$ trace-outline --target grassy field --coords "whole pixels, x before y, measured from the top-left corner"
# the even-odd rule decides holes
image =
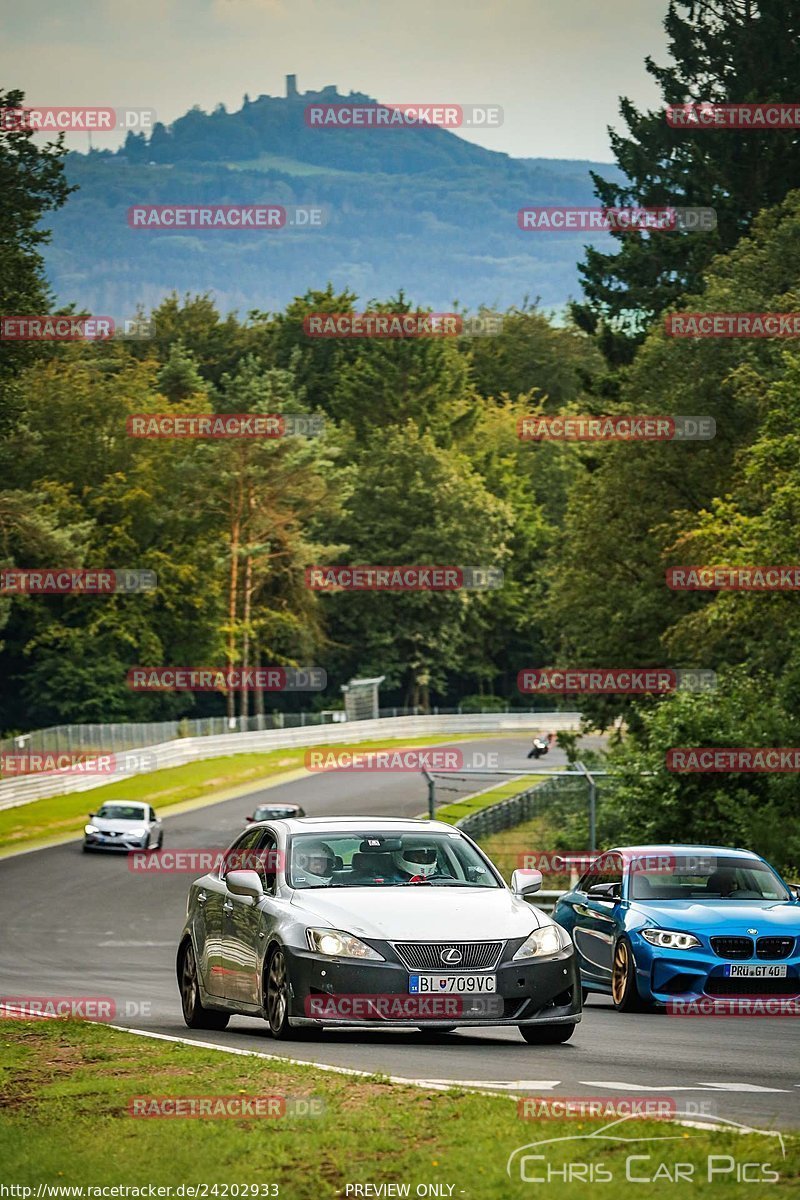
[[[506,780],[501,784],[475,795],[437,809],[436,818],[452,824],[481,809],[498,803],[505,799],[515,796],[547,778],[546,776],[532,774]]]
[[[523,865],[523,856],[551,849],[555,843],[553,820],[549,814],[543,814],[510,829],[480,838],[481,846],[497,866],[505,878],[510,881],[512,871]],[[543,889],[566,889],[569,884],[569,874],[555,876],[545,875],[543,883]]]
[[[485,738],[485,734],[436,736],[338,744],[332,747],[305,747],[280,749],[264,753],[240,754],[214,758],[136,776],[83,792],[63,794],[0,812],[0,850],[32,846],[57,837],[80,833],[90,812],[109,799],[146,800],[161,812],[177,805],[206,797],[210,799],[225,799],[254,790],[294,771],[303,770],[306,751],[315,749],[360,750],[436,745]],[[420,784],[421,810],[425,807],[425,786]]]
[[[167,1042],[145,1040],[101,1026],[68,1021],[2,1021],[0,1065],[0,1183],[30,1188],[29,1197],[78,1194],[37,1192],[38,1185],[145,1187],[206,1186],[205,1196],[278,1196],[285,1200],[315,1200],[356,1194],[352,1185],[395,1183],[415,1194],[482,1200],[543,1196],[550,1200],[584,1200],[590,1191],[586,1171],[607,1184],[605,1194],[675,1200],[678,1195],[727,1200],[755,1193],[753,1187],[732,1182],[733,1172],[707,1182],[707,1155],[730,1155],[735,1162],[770,1163],[780,1176],[768,1193],[777,1200],[796,1190],[800,1165],[797,1137],[787,1138],[785,1160],[775,1138],[732,1132],[712,1132],[637,1119],[625,1122],[623,1130],[630,1143],[587,1137],[613,1120],[520,1119],[515,1100],[460,1091],[432,1092],[392,1084],[379,1077],[359,1078],[318,1071],[313,1067],[225,1054]],[[257,1097],[286,1097],[286,1114],[269,1117],[137,1117],[130,1114],[134,1098],[159,1097],[162,1108],[180,1097],[233,1097],[236,1104]],[[527,1173],[553,1179],[544,1189],[505,1174],[509,1153],[534,1141],[564,1137],[579,1139],[534,1148],[546,1161],[527,1162]],[[542,1051],[520,1043],[520,1075],[542,1073]],[[649,1154],[651,1159],[634,1163],[638,1176],[662,1174],[659,1182],[637,1186],[625,1181],[627,1156]],[[679,1192],[665,1175],[677,1161],[694,1176]],[[549,1074],[566,1048],[546,1052]],[[302,1115],[301,1099],[321,1111],[321,1116]],[[437,1184],[439,1192],[416,1192],[419,1186]],[[565,1183],[564,1171],[581,1177]],[[255,1049],[271,1049],[254,1038]]]

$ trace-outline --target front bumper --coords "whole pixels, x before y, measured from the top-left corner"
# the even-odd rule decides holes
[[[761,958],[723,959],[709,948],[698,947],[688,951],[671,951],[653,947],[639,936],[633,935],[632,939],[639,991],[646,998],[659,1005],[665,1005],[674,1000],[696,1000],[709,997],[719,998],[755,996],[794,996],[800,994],[800,956],[795,954],[785,959],[766,960]],[[729,978],[725,975],[725,966],[734,965],[779,966],[787,969],[784,977]]]
[[[581,1017],[581,994],[576,957],[572,947],[540,960],[502,961],[494,970],[484,973],[496,975],[497,992],[483,995],[413,995],[409,993],[409,971],[400,961],[366,961],[329,957],[285,945],[292,990],[290,1021],[291,1025],[386,1027],[488,1026],[530,1024],[576,1023]],[[372,943],[381,953],[390,954],[392,948]],[[522,944],[518,941],[509,945],[509,956]]]
[[[146,849],[149,843],[149,837],[135,839],[120,837],[109,837],[105,835],[92,835],[84,834],[84,848],[89,849],[106,850],[129,853]]]

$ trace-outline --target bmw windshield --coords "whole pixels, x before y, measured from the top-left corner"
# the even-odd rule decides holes
[[[653,856],[631,864],[630,885],[630,898],[636,900],[666,900],[701,901],[748,900],[781,901],[791,900],[792,896],[777,875],[764,863],[748,857],[701,855],[687,856]]]
[[[415,885],[498,888],[502,885],[487,862],[471,844],[459,835],[437,832],[388,834],[365,832],[322,835],[314,834],[295,835],[291,840],[287,868],[287,882],[295,889],[359,887],[395,887]]]

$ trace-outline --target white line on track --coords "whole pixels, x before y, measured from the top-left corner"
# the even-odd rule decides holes
[[[717,1091],[765,1093],[786,1093],[789,1089],[768,1087],[747,1083],[732,1082],[718,1083],[698,1083],[687,1085],[674,1085],[670,1084],[654,1085],[605,1080],[607,1081],[578,1081],[586,1086],[601,1087],[637,1092],[655,1092],[704,1091],[710,1089]]]

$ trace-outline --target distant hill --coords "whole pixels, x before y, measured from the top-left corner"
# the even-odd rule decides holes
[[[579,291],[576,264],[582,255],[583,235],[521,232],[516,225],[516,210],[527,205],[592,204],[591,167],[609,178],[620,176],[613,165],[570,160],[518,159],[477,146],[442,128],[330,130],[309,128],[303,116],[309,102],[375,104],[364,94],[341,95],[334,87],[300,95],[289,76],[286,97],[247,98],[238,112],[191,110],[168,127],[158,124],[150,137],[130,134],[121,151],[68,155],[67,175],[80,189],[50,221],[54,239],[46,254],[48,271],[58,298],[118,317],[157,304],[167,291],[213,291],[222,310],[278,309],[296,294],[331,280],[336,287],[350,287],[363,299],[387,297],[402,288],[418,303],[446,310],[456,299],[473,309],[482,303],[504,307],[538,295],[544,307],[559,307]],[[127,209],[136,204],[226,204],[269,203],[323,206],[329,216],[324,229],[265,231],[134,230],[127,226]]]

